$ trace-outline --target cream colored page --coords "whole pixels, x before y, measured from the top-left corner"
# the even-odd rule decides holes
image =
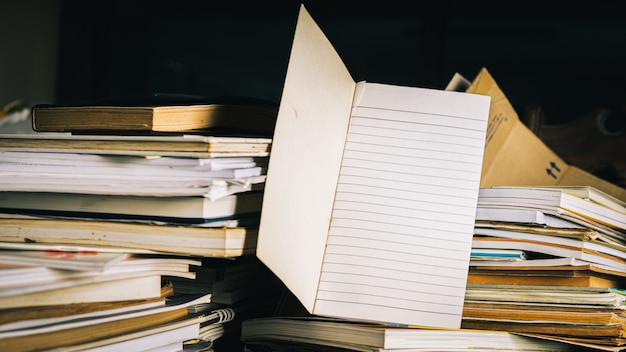
[[[475,216],[489,106],[489,97],[464,93],[368,83],[358,83],[358,103],[353,110],[338,183],[326,253],[314,313],[318,314],[384,322],[456,328],[460,325]]]
[[[297,25],[277,120],[267,174],[257,250],[257,255],[286,285],[311,312],[317,290],[341,159],[346,136],[355,84],[337,53],[303,7]]]

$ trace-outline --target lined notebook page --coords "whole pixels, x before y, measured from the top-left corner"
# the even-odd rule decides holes
[[[342,161],[314,314],[398,323],[455,328],[460,326],[481,170],[489,105],[489,97],[462,93],[360,82],[358,86]]]

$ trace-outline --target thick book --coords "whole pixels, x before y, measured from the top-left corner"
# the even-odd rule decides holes
[[[261,99],[241,97],[226,97],[206,98],[178,95],[154,94],[144,97],[107,98],[70,104],[38,104],[32,107],[32,129],[39,132],[177,132],[204,131],[235,131],[270,136],[273,132],[276,119],[276,105]]]
[[[257,254],[295,294],[309,311],[315,314],[423,325],[458,327],[471,243],[489,105],[489,97],[455,92],[363,82],[355,83],[329,41],[302,6],[298,21],[278,116],[264,197]],[[448,298],[442,303],[440,296],[444,283]],[[324,143],[317,143],[319,135],[325,135]],[[316,70],[323,63],[324,70]],[[311,84],[302,85],[303,79]]]
[[[95,219],[159,221],[163,222],[201,224],[214,221],[235,219],[254,216],[258,218],[260,213],[263,195],[261,191],[242,192],[226,196],[213,200],[202,196],[174,197],[142,196],[132,196],[101,194],[42,192],[0,192],[0,212],[9,213],[64,217],[78,217]]]
[[[593,350],[618,351],[623,350],[623,328],[626,318],[623,307],[624,301],[623,290],[603,288],[512,285],[468,285],[468,296],[464,305],[463,327],[508,331],[526,335],[530,334],[549,340],[566,342],[573,345],[589,347]]]
[[[608,308],[623,308],[626,298],[626,293],[623,289],[576,286],[515,285],[479,284],[468,284],[466,289],[465,302],[469,302],[523,304],[549,304],[555,306],[575,308],[581,306],[585,306],[599,308],[603,309]]]
[[[69,153],[5,151],[0,154],[0,163],[2,170],[0,174],[0,188],[4,191],[82,193],[148,196],[202,196],[213,199],[232,194],[251,190],[255,187],[261,187],[265,180],[265,163],[258,164],[254,161],[242,164],[225,162],[221,163],[197,158],[165,157],[153,158],[136,156]]]
[[[568,351],[569,347],[564,344],[511,334],[507,332],[497,331],[458,329],[430,329],[414,326],[399,326],[380,324],[370,324],[348,320],[328,319],[316,317],[295,318],[281,317],[265,317],[253,319],[243,320],[241,338],[246,345],[265,344],[276,342],[291,342],[296,351],[298,343],[341,348],[352,351],[409,351],[468,350],[563,351]]]
[[[156,251],[166,253],[210,257],[235,257],[254,254],[256,249],[258,228],[235,227],[211,228],[190,226],[156,225],[106,221],[97,221],[70,219],[42,219],[0,218],[0,241],[24,243],[33,242],[53,244],[111,246],[109,247]]]
[[[626,331],[624,318],[620,321],[606,324],[588,323],[581,323],[569,324],[562,322],[550,322],[500,321],[492,321],[480,319],[472,319],[468,318],[463,320],[462,327],[465,329],[478,329],[483,330],[506,331],[512,333],[543,334],[567,337],[584,337],[601,339],[606,338],[621,338],[626,337]]]
[[[515,320],[532,322],[543,321],[570,323],[609,324],[620,322],[626,322],[626,317],[619,307],[615,309],[609,308],[603,309],[590,307],[535,305],[513,304],[508,302],[502,303],[493,303],[467,302],[464,307],[464,318],[475,318],[493,321],[508,321]]]
[[[108,134],[78,135],[67,133],[31,133],[29,134],[0,134],[0,150],[36,152],[54,152],[110,155],[165,156],[187,157],[198,158],[253,157],[268,157],[272,139],[259,137],[210,136],[186,134],[165,136],[161,135],[114,135]]]
[[[325,35],[302,5],[296,28],[274,135],[262,210],[257,255],[286,285],[311,313],[338,317],[445,327],[459,327],[476,206],[489,108],[489,97],[471,94],[423,88],[354,81]]]

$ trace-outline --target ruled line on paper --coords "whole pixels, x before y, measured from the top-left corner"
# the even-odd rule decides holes
[[[337,187],[316,302],[316,309],[362,309],[364,304],[376,311],[376,307],[400,307],[406,310],[437,316],[457,312],[465,289],[469,253],[484,146],[484,120],[439,114],[359,107],[354,108],[347,135]],[[455,299],[441,304],[442,295],[448,294]]]
[[[438,305],[442,304],[441,300],[442,296],[455,297],[453,293],[457,287],[450,285],[435,285],[431,283],[423,282],[399,280],[390,278],[369,276],[361,273],[351,273],[341,272],[339,273],[325,273],[327,279],[320,284],[320,293],[342,292],[347,294],[354,293],[358,293],[358,291],[350,292],[350,288],[357,287],[361,289],[368,288],[372,290],[371,295],[375,300],[380,301],[385,298],[391,298],[404,301],[403,306],[408,307],[414,307],[424,303],[434,303]],[[448,294],[441,295],[442,292],[448,292]],[[399,289],[393,286],[401,287]]]
[[[395,223],[384,222],[377,219],[373,218],[368,221],[356,220],[349,215],[353,212],[349,211],[340,211],[343,217],[334,218],[331,230],[334,236],[327,242],[331,242],[336,235],[349,236],[354,238],[375,239],[410,245],[417,244],[425,248],[445,248],[458,253],[450,253],[454,255],[460,254],[466,251],[468,244],[463,235],[463,232],[454,233],[449,230],[444,230],[439,227],[435,227],[416,233],[415,228],[414,220],[399,221]]]
[[[333,236],[333,247],[327,252],[329,256],[324,264],[333,263],[340,263],[354,265],[361,265],[366,268],[377,265],[388,270],[395,270],[403,275],[410,273],[414,274],[419,273],[429,277],[438,276],[444,276],[448,278],[464,279],[468,268],[460,269],[459,264],[460,258],[454,255],[461,251],[449,250],[427,246],[410,245],[404,244],[401,250],[394,248],[388,248],[397,245],[389,241],[371,240],[367,241],[363,240],[356,242],[352,236]],[[423,272],[423,265],[437,267],[438,271]],[[464,266],[467,261],[462,261]]]
[[[390,225],[395,224],[400,224],[414,228],[419,228],[426,232],[440,228],[443,222],[447,224],[445,232],[448,236],[453,236],[457,235],[463,237],[466,235],[467,227],[467,221],[473,221],[475,218],[475,211],[467,210],[464,212],[469,213],[462,217],[456,216],[454,213],[402,208],[401,209],[388,206],[344,201],[338,201],[335,210],[336,214],[333,217],[333,221],[341,219],[347,219],[363,223],[367,225],[371,222],[375,221],[378,223]],[[395,210],[395,213],[390,213],[391,210]],[[336,222],[332,226],[338,226]]]
[[[412,166],[424,166],[431,165],[443,171],[458,171],[473,170],[478,165],[482,165],[482,159],[479,153],[471,154],[466,152],[453,153],[449,152],[445,153],[431,150],[427,151],[423,149],[414,149],[404,146],[401,148],[370,144],[356,141],[347,141],[344,151],[344,160],[349,159],[379,161],[383,160],[387,163],[392,164]],[[464,147],[465,151],[468,149]]]
[[[437,125],[428,125],[411,123],[397,122],[390,126],[388,123],[383,124],[383,120],[359,116],[355,116],[351,121],[351,132],[355,137],[361,135],[371,135],[376,136],[380,134],[375,132],[382,129],[390,132],[386,134],[393,134],[395,138],[411,141],[438,141],[445,144],[453,144],[474,146],[476,141],[484,141],[480,137],[480,130],[469,130],[456,127],[448,127]],[[442,141],[442,137],[447,138]]]
[[[394,203],[393,207],[398,209],[435,211],[441,214],[449,213],[458,215],[463,214],[474,217],[473,212],[467,211],[467,207],[458,204],[458,199],[451,195],[445,194],[432,201],[422,200],[417,200],[413,197],[425,195],[437,195],[431,190],[428,192],[414,192],[410,190],[402,189],[383,188],[377,185],[376,187],[366,187],[361,184],[343,182],[341,185],[341,191],[337,192],[335,198],[335,202],[346,201],[353,201],[366,204],[379,204],[379,199],[384,198]],[[463,198],[472,200],[472,197],[463,196]],[[334,208],[341,208],[336,203]]]
[[[471,118],[464,116],[459,116],[443,113],[431,113],[423,111],[411,111],[396,109],[373,107],[360,106],[354,107],[352,113],[350,123],[352,126],[354,117],[354,126],[365,125],[377,125],[386,130],[410,131],[427,132],[435,134],[455,134],[467,137],[475,137],[484,144],[484,131],[484,119],[480,118]]]

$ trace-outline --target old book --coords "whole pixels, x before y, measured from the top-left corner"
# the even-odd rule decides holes
[[[241,340],[250,345],[262,344],[274,341],[289,341],[296,344],[294,350],[298,350],[297,343],[311,344],[331,347],[342,348],[352,351],[401,351],[405,349],[410,351],[457,350],[473,349],[490,350],[507,349],[519,351],[534,350],[567,351],[568,345],[519,336],[500,331],[485,331],[457,329],[431,329],[416,327],[399,326],[380,324],[371,324],[347,320],[336,320],[314,317],[298,318],[276,317],[269,317],[245,320],[242,325]]]
[[[579,305],[584,305],[589,307],[604,308],[621,308],[626,300],[625,291],[619,289],[595,287],[563,286],[524,285],[468,284],[465,296],[465,302],[501,303],[536,304],[542,305],[547,304],[564,307],[575,307]]]
[[[569,304],[563,301],[552,303],[525,302],[521,301],[509,301],[503,300],[499,301],[481,300],[467,300],[464,304],[464,308],[470,308],[475,309],[478,313],[481,309],[490,310],[500,310],[504,311],[508,310],[530,312],[527,314],[532,314],[532,312],[538,312],[539,315],[543,312],[554,312],[558,314],[559,312],[578,313],[580,318],[588,313],[592,314],[601,313],[609,315],[614,315],[622,317],[626,317],[626,313],[623,308],[619,304],[612,306],[601,306],[590,304]]]
[[[622,276],[607,275],[590,271],[574,270],[567,271],[563,270],[483,270],[470,268],[468,275],[468,284],[490,284],[513,285],[533,285],[556,286],[573,286],[596,287],[619,288],[626,288],[626,278]]]
[[[164,136],[160,135],[116,135],[106,134],[78,135],[67,133],[33,133],[29,134],[0,134],[0,150],[14,151],[79,153],[109,155],[168,156],[200,158],[249,157],[268,157],[271,144],[271,138],[253,137],[215,136],[193,135],[189,134]]]
[[[620,352],[625,350],[626,342],[626,338],[620,337],[590,337],[568,336],[563,336],[540,334],[518,333],[521,335],[539,338],[552,341],[564,342],[573,345],[583,347],[584,350],[599,351]]]
[[[465,329],[472,329],[505,331],[515,333],[542,334],[581,337],[587,337],[600,338],[604,337],[615,338],[622,338],[626,337],[626,331],[623,321],[605,324],[587,323],[576,323],[568,324],[561,322],[535,322],[509,321],[511,322],[482,320],[469,318],[464,319],[461,326]]]
[[[11,295],[0,295],[0,309],[49,305],[71,304],[78,303],[113,301],[124,301],[128,300],[156,298],[161,296],[161,275],[150,275],[148,276],[138,276],[122,279],[71,285],[54,289],[39,290],[34,292],[18,293]]]
[[[122,99],[111,98],[68,105],[37,104],[32,109],[32,126],[35,131],[44,132],[83,132],[87,131],[148,132],[180,132],[216,130],[220,131],[225,130],[245,131],[254,134],[272,135],[276,118],[275,107],[259,99],[234,99],[226,97],[206,101],[183,99],[153,95],[144,99],[130,97]]]
[[[47,192],[38,192],[0,191],[0,212],[46,216],[91,218],[98,219],[138,220],[196,224],[200,224],[208,222],[254,216],[259,217],[262,201],[262,191],[241,192],[212,200],[206,197],[198,196],[176,196],[172,197],[144,196],[133,196],[102,194]]]
[[[521,309],[517,309],[507,305],[502,305],[502,307],[488,308],[472,306],[469,304],[463,308],[463,316],[465,320],[476,319],[482,319],[492,321],[500,321],[504,322],[513,321],[528,321],[529,323],[542,321],[559,322],[573,324],[579,323],[594,324],[603,324],[626,323],[626,316],[615,311],[590,311],[585,312],[578,310],[569,311],[565,306],[558,310],[547,310],[542,307]]]
[[[0,218],[0,241],[13,242],[32,242],[52,244],[109,246],[109,247],[157,251],[166,253],[212,257],[237,257],[255,253],[258,229],[241,227],[229,228],[210,228],[190,226],[154,225],[106,221],[96,221],[69,219],[42,219]]]
[[[430,89],[354,81],[335,50],[305,8],[301,7],[294,38],[274,135],[262,211],[257,255],[286,285],[311,313],[338,317],[457,328],[460,322],[484,147],[489,100],[486,96]],[[442,289],[447,293],[447,299],[441,300]]]

